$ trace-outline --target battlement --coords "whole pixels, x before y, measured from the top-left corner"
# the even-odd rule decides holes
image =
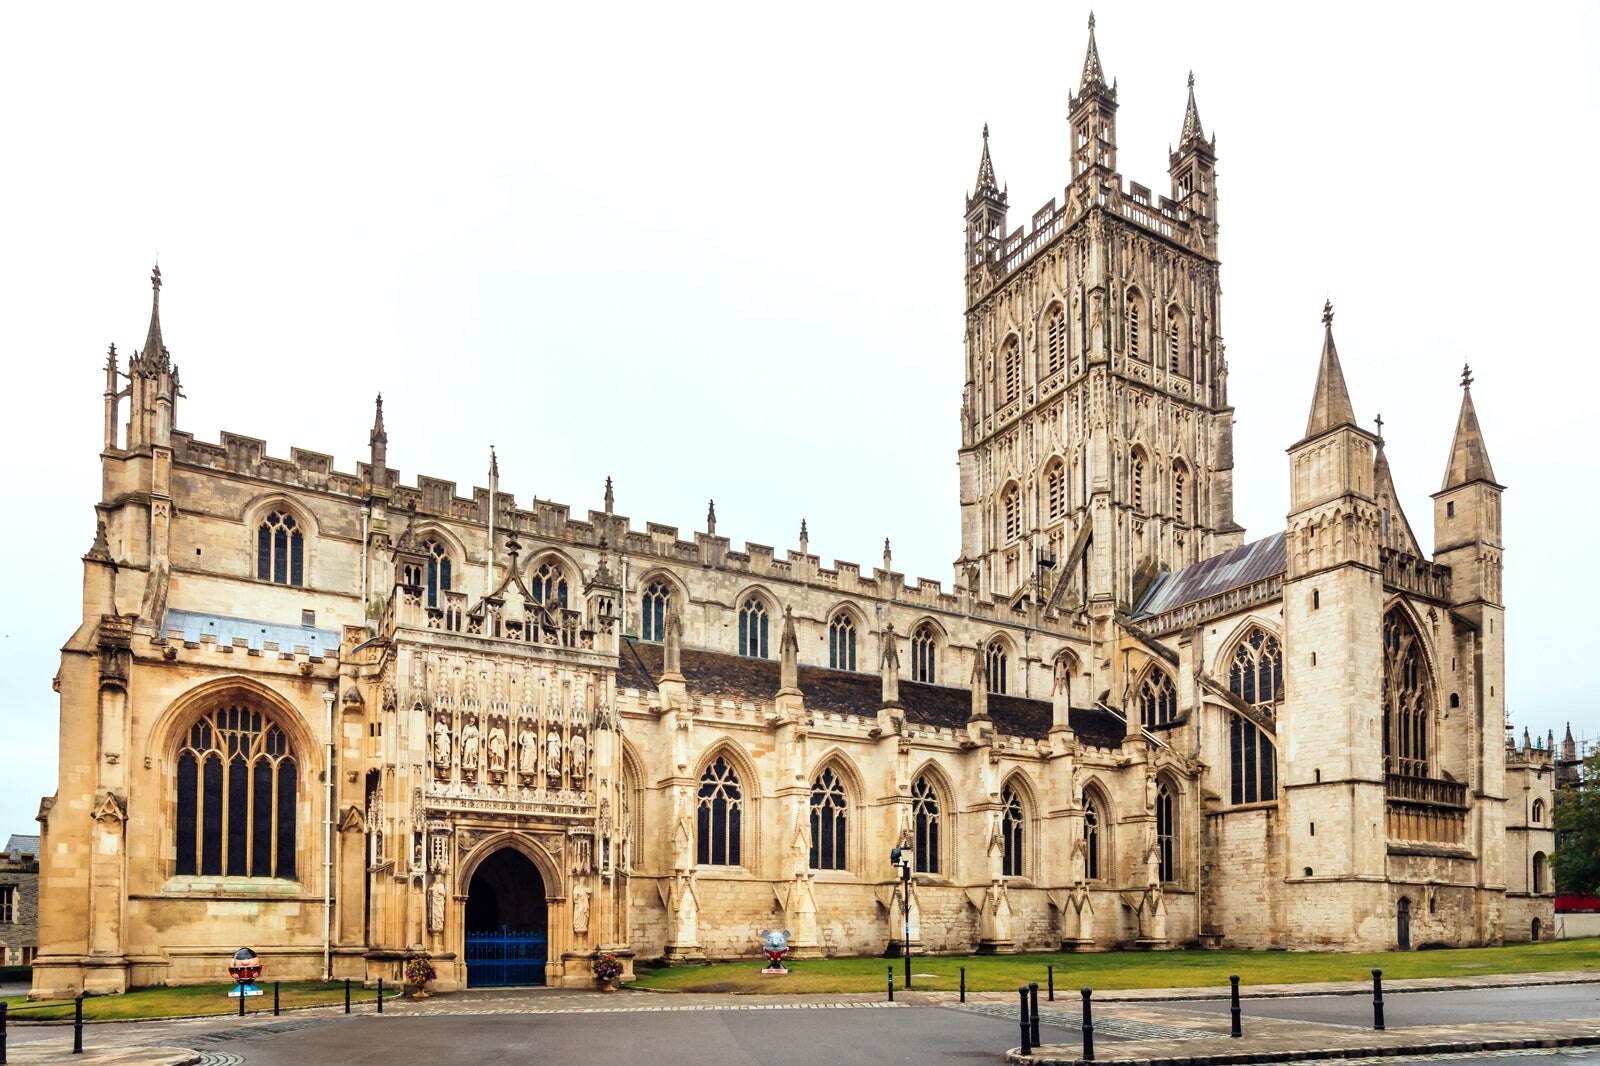
[[[1021,615],[1007,603],[946,590],[938,580],[920,576],[909,585],[903,573],[874,566],[867,574],[859,563],[837,559],[825,567],[817,555],[791,549],[780,551],[769,545],[745,541],[742,550],[733,550],[729,538],[698,531],[685,541],[677,526],[649,521],[637,530],[627,515],[589,510],[584,519],[575,518],[568,504],[535,498],[520,507],[513,493],[497,492],[491,509],[490,490],[477,485],[464,497],[456,481],[420,473],[412,485],[399,484],[400,472],[386,467],[384,478],[391,512],[411,512],[417,516],[487,527],[492,512],[497,533],[625,554],[640,559],[727,570],[731,572],[837,590],[842,595],[866,596],[1006,624],[1017,624]],[[175,462],[189,467],[250,477],[294,490],[310,490],[348,499],[359,506],[378,496],[370,463],[357,463],[357,473],[338,471],[330,454],[292,446],[287,460],[269,455],[265,440],[223,430],[220,445],[198,440],[188,433],[174,430],[171,437]],[[1054,628],[1087,633],[1080,625],[1056,620]]]

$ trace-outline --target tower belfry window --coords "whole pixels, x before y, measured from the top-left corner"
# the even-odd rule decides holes
[[[1047,514],[1049,519],[1053,521],[1059,519],[1065,514],[1066,508],[1065,490],[1066,480],[1064,463],[1059,459],[1052,462],[1047,468],[1045,477]]]
[[[1065,317],[1060,304],[1054,304],[1047,313],[1045,327],[1046,358],[1047,374],[1053,375],[1062,369],[1065,363],[1066,345]]]
[[[1021,361],[1019,349],[1015,337],[1007,341],[1002,354],[1004,402],[1009,403],[1019,398],[1021,387]]]
[[[1004,537],[1007,542],[1017,540],[1022,534],[1021,501],[1019,488],[1014,484],[1005,490],[1002,500],[1002,505],[1004,520]]]
[[[739,621],[739,654],[743,656],[763,659],[768,657],[768,615],[764,602],[754,597],[747,599],[740,612]]]
[[[257,561],[257,579],[295,586],[304,586],[303,562],[304,540],[303,533],[294,516],[285,511],[277,510],[268,514],[258,528]]]

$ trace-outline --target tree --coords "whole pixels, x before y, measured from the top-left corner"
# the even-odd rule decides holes
[[[1557,843],[1552,864],[1558,893],[1584,895],[1600,894],[1600,751],[1584,759],[1578,780],[1557,789],[1554,808],[1554,821]]]

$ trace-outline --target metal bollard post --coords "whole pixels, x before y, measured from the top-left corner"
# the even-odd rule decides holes
[[[894,969],[892,965],[887,968],[887,980],[888,1002],[894,1003]]]
[[[1385,1030],[1382,990],[1382,969],[1372,968],[1373,984],[1374,1030]]]
[[[238,997],[238,1017],[245,1017],[246,1007],[246,998],[243,991],[243,983],[241,980],[240,989],[240,994]]]
[[[279,982],[274,981],[273,1013],[275,1017],[280,1015],[280,999]]]
[[[377,985],[377,1013],[383,1014],[384,984],[384,980],[380,975]]]
[[[1092,989],[1086,987],[1081,990],[1083,1009],[1082,1008],[1083,1061],[1094,1061],[1094,1045],[1091,1003]]]
[[[1029,1023],[1028,1000],[1028,989],[1025,984],[1018,988],[1019,1005],[1020,1053],[1024,1055],[1031,1054],[1033,1049],[1030,1041],[1031,1031]]]
[[[959,1002],[966,1003],[966,990],[965,967],[960,967],[960,989],[959,993],[960,997]]]
[[[4,1066],[7,1062],[7,1041],[6,1034],[7,1004],[0,1002],[0,1066]]]
[[[1053,973],[1053,964],[1047,966],[1047,1000],[1053,1002],[1055,999]]]
[[[351,981],[347,977],[344,982],[344,1013],[349,1014],[351,1011]]]
[[[1037,982],[1029,982],[1029,989],[1030,1009],[1029,1016],[1031,1041],[1035,1046],[1040,1045],[1038,997],[1039,986]]]
[[[1240,996],[1239,985],[1240,979],[1238,974],[1230,975],[1231,991],[1231,1037],[1236,1038],[1242,1037]]]
[[[83,1005],[84,993],[80,992],[75,998],[74,1021],[74,1039],[73,1054],[83,1054]]]

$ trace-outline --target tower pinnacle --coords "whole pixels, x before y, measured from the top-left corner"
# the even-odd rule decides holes
[[[1356,425],[1356,420],[1332,333],[1333,310],[1330,301],[1325,302],[1322,319],[1325,329],[1325,337],[1313,399],[1305,436],[1307,440],[1342,424]]]
[[[1194,75],[1192,71],[1188,74],[1188,94],[1182,131],[1180,137],[1180,149],[1187,146],[1194,141],[1205,141],[1205,136],[1198,112],[1194,90]]]
[[[1452,489],[1476,480],[1495,483],[1495,477],[1479,425],[1470,390],[1473,379],[1469,366],[1464,366],[1461,377],[1463,396],[1442,491]]]
[[[168,354],[163,341],[159,315],[159,296],[162,283],[159,265],[155,265],[152,271],[151,277],[153,292],[151,317],[146,340],[141,354],[143,361],[148,368],[167,363]]]
[[[1088,26],[1089,36],[1086,54],[1079,90],[1080,95],[1092,89],[1106,89],[1102,65],[1098,52],[1095,34],[1095,19],[1092,11],[1088,18]]]

